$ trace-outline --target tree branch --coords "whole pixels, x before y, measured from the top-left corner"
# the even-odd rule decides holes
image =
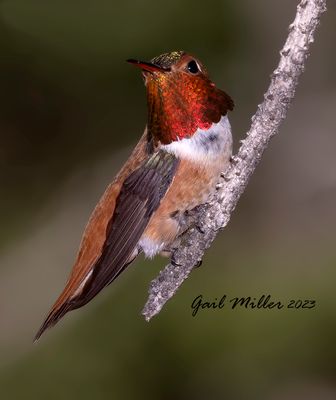
[[[264,101],[259,105],[256,113],[252,118],[251,127],[242,143],[238,153],[233,159],[231,165],[223,176],[216,193],[207,204],[199,207],[189,215],[186,216],[186,224],[193,227],[175,241],[172,247],[172,254],[171,263],[162,270],[157,278],[151,282],[148,300],[142,312],[147,321],[160,312],[165,303],[174,295],[179,287],[189,275],[195,266],[199,265],[206,250],[215,238],[219,230],[227,225],[239,199],[246,187],[270,140],[278,131],[280,125],[286,116],[290,103],[294,96],[299,77],[303,71],[305,62],[309,54],[309,48],[314,39],[314,34],[322,13],[326,10],[326,0],[302,0],[298,5],[295,20],[289,27],[289,33],[284,46],[280,53],[280,61],[278,66],[272,74],[270,86],[264,96]]]

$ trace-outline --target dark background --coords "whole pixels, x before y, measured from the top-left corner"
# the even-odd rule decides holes
[[[73,262],[82,232],[92,209],[142,133],[146,120],[145,92],[139,71],[124,62],[128,58],[149,59],[163,52],[182,49],[197,55],[207,67],[213,80],[233,97],[237,106],[230,116],[237,148],[265,91],[296,10],[294,1],[226,1],[198,2],[186,0],[155,1],[67,0],[1,0],[0,5],[0,288],[0,391],[2,399],[167,399],[204,398],[298,400],[335,398],[336,328],[335,282],[336,278],[335,233],[336,214],[335,58],[335,3],[330,1],[328,13],[324,15],[294,101],[278,136],[273,139],[236,210],[229,225],[218,237],[204,259],[203,266],[196,270],[158,317],[147,324],[140,315],[150,281],[166,262],[159,258],[152,262],[141,260],[85,309],[71,313],[36,345],[31,344],[33,337],[49,308],[63,287]],[[292,299],[315,299],[317,306],[311,310],[204,310],[193,319],[190,304],[201,292],[209,301],[226,294],[230,297],[269,294],[285,303]]]

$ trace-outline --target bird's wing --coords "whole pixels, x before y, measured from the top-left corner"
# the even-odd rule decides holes
[[[106,233],[106,238],[100,255],[94,263],[91,269],[87,271],[85,279],[78,283],[68,295],[61,297],[55,304],[36,336],[37,340],[45,329],[53,325],[69,311],[83,306],[99,293],[103,288],[113,281],[134,257],[134,253],[141,236],[147,226],[152,215],[159,206],[161,200],[170,186],[176,171],[179,160],[175,156],[163,151],[158,151],[144,161],[141,166],[128,176],[124,181],[117,199],[112,217],[107,226]]]

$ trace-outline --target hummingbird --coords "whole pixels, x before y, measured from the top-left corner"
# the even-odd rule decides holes
[[[183,51],[174,51],[155,57],[149,62],[139,61],[132,59],[126,61],[141,69],[146,89],[148,112],[147,124],[141,138],[123,167],[108,187],[96,206],[84,231],[76,260],[66,285],[34,338],[36,342],[45,330],[53,326],[68,312],[88,304],[102,289],[111,284],[142,252],[148,259],[165,252],[181,232],[183,216],[190,210],[206,202],[215,189],[221,173],[228,167],[232,153],[232,135],[227,113],[233,110],[234,103],[229,95],[217,88],[211,80],[205,67],[197,58]]]

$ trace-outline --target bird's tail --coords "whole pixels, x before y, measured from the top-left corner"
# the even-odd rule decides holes
[[[38,341],[42,334],[48,329],[54,326],[65,314],[73,309],[71,306],[70,302],[64,302],[60,307],[55,309],[54,306],[44,321],[34,338],[34,343]]]
[[[101,272],[100,268],[94,268],[92,273],[83,287],[83,288],[79,294],[72,297],[68,295],[69,291],[67,286],[57,300],[41,326],[34,338],[34,343],[37,342],[44,332],[58,323],[58,321],[64,317],[68,312],[84,306],[90,301],[106,286],[112,283],[128,266],[140,252],[136,250],[128,262],[118,268],[111,268],[109,276],[102,283],[100,279]],[[96,265],[100,265],[99,261]],[[98,280],[99,284],[96,284]]]

